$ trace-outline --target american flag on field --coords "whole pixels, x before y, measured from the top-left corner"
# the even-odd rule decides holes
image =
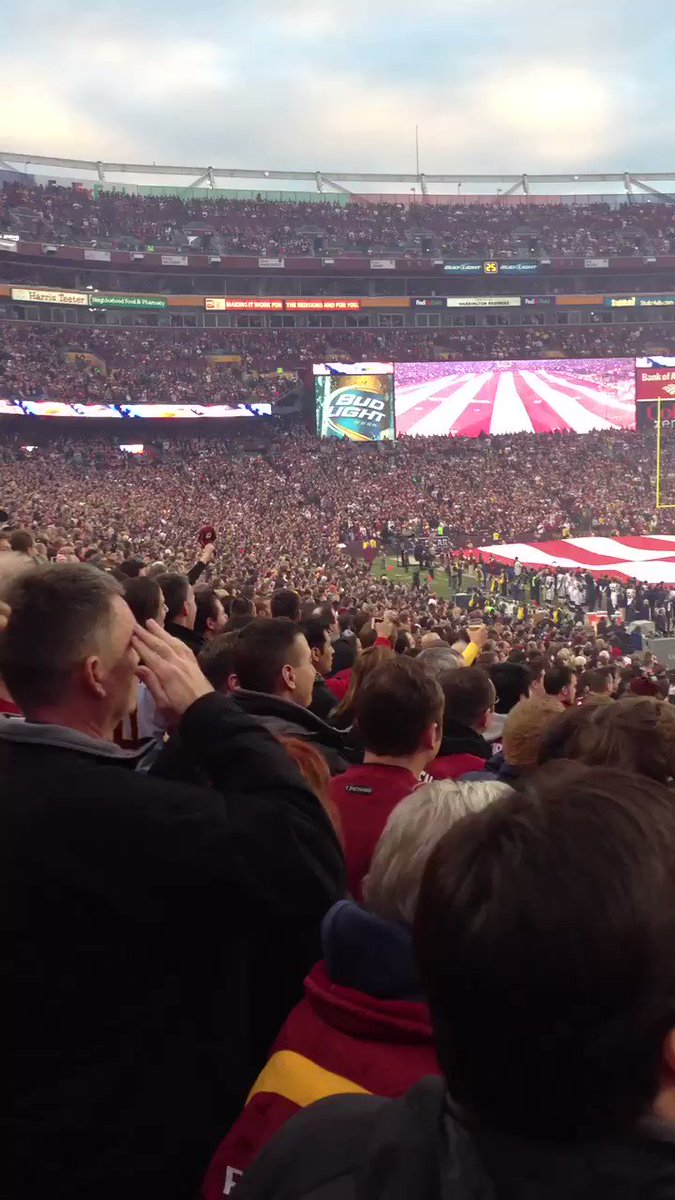
[[[397,435],[446,435],[476,437],[480,434],[569,431],[581,433],[596,429],[635,428],[635,359],[556,360],[443,363],[399,363],[395,369],[395,400]]]
[[[480,555],[484,560],[489,557],[500,563],[511,564],[518,558],[523,565],[540,568],[545,572],[547,568],[566,570],[582,569],[596,577],[606,575],[626,581],[633,579],[648,583],[666,583],[675,585],[675,535],[632,536],[611,538],[602,536],[562,539],[537,543],[521,543],[485,546],[466,552],[473,556]]]

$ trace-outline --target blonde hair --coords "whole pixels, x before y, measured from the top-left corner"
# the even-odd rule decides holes
[[[374,645],[365,649],[357,659],[351,669],[349,684],[346,694],[331,715],[331,720],[339,719],[341,726],[350,725],[355,719],[356,696],[364,681],[371,671],[385,662],[392,661],[395,657],[393,649],[389,646],[378,646]]]
[[[564,706],[552,696],[526,698],[518,702],[507,716],[503,731],[503,754],[508,764],[525,769],[537,767],[540,748],[554,718],[564,710]]]
[[[462,817],[482,810],[495,800],[512,791],[507,785],[496,781],[467,781],[441,780],[424,784],[397,805],[391,813],[374,851],[369,871],[363,882],[364,901],[368,909],[384,919],[411,924],[414,918],[422,877],[429,857],[442,836]]]

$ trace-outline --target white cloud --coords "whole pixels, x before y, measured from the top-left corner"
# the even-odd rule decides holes
[[[103,90],[131,99],[135,96],[151,101],[179,100],[182,91],[189,90],[191,95],[227,85],[232,77],[231,54],[211,42],[186,39],[163,39],[157,36],[138,37],[133,35],[118,35],[111,37],[76,36],[69,42],[65,55],[55,66],[55,74],[62,75],[65,68],[73,73],[71,77],[77,88],[88,79],[96,79]],[[139,117],[142,124],[142,112]]]
[[[563,65],[556,61],[517,66],[513,69],[495,73],[491,70],[469,90],[465,102],[477,136],[486,148],[502,146],[506,158],[519,157],[514,167],[528,169],[528,164],[535,161],[560,169],[567,163],[572,167],[587,162],[592,155],[611,153],[621,132],[621,115],[616,106],[616,98],[605,83],[589,70]]]
[[[663,21],[645,19],[666,11],[661,0],[643,0],[639,20],[628,0],[570,0],[552,9],[535,0],[383,0],[205,0],[201,0],[194,19],[173,0],[125,0],[83,8],[74,0],[24,0],[5,19],[0,57],[3,96],[0,106],[0,146],[44,154],[143,161],[209,161],[225,166],[413,171],[415,124],[419,124],[423,167],[428,173],[613,169],[635,162],[635,148],[656,146],[663,157],[674,144],[662,79],[645,80],[644,65],[668,38]],[[609,11],[615,16],[611,28],[602,32]]]
[[[99,112],[89,112],[79,98],[72,99],[68,96],[66,84],[55,71],[53,78],[45,78],[30,74],[19,67],[3,67],[2,72],[3,99],[0,108],[0,144],[5,151],[27,152],[57,157],[100,158],[102,144],[111,156],[121,154],[134,157],[141,153],[140,145],[129,130],[118,128],[102,119]]]

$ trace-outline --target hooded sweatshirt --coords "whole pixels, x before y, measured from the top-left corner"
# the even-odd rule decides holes
[[[203,1200],[221,1200],[271,1137],[293,1114],[315,1101],[338,1093],[398,1097],[415,1081],[438,1070],[427,1005],[422,998],[408,926],[387,922],[349,901],[340,901],[326,914],[322,934],[325,959],[316,965],[305,982],[305,997],[288,1018],[272,1050],[272,1056],[254,1084],[242,1114],[222,1142],[211,1163],[202,1190]]]

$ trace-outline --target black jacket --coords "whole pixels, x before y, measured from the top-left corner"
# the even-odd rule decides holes
[[[317,1103],[290,1120],[262,1152],[236,1187],[236,1200],[507,1200],[656,1200],[671,1200],[675,1193],[675,1143],[666,1136],[646,1130],[621,1143],[569,1149],[554,1143],[546,1144],[469,1131],[449,1110],[442,1079],[426,1078],[399,1100],[386,1100],[370,1096],[340,1096]]]
[[[167,621],[165,624],[165,629],[167,633],[176,638],[192,649],[195,655],[198,657],[205,644],[203,637],[192,630],[180,625]]]
[[[271,920],[283,941],[266,987],[273,997],[278,984],[273,973],[287,966],[298,994],[306,967],[294,950],[294,933],[313,927],[317,947],[321,917],[345,888],[342,853],[326,815],[281,746],[231,702],[214,693],[193,704],[178,726],[184,750],[202,763],[212,785],[209,790],[133,771],[135,760],[117,747],[59,727],[9,722],[0,725],[2,986],[4,1039],[2,1071],[11,1100],[4,1122],[9,1144],[0,1166],[2,1196],[56,1200],[183,1199],[195,1196],[211,1154],[237,1113],[259,1066],[251,1051],[252,952]]]
[[[294,703],[268,694],[241,689],[234,693],[234,698],[243,711],[258,718],[275,736],[290,736],[312,741],[323,755],[333,776],[347,770],[349,763],[345,754],[345,736],[338,730],[327,724],[308,709]]]
[[[452,720],[445,720],[441,745],[438,754],[438,758],[461,754],[471,754],[481,758],[486,761],[493,755],[493,748],[482,735],[468,726]]]
[[[338,703],[335,696],[328,686],[323,678],[317,676],[313,689],[312,701],[309,711],[325,722]]]

